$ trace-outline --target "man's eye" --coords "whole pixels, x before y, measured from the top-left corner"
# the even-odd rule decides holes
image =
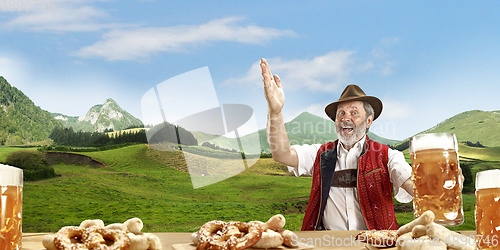
[[[352,115],[357,115],[359,113],[355,112],[352,112]]]

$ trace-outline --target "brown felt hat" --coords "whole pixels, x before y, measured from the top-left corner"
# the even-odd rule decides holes
[[[348,85],[344,90],[341,95],[338,101],[331,103],[325,107],[325,112],[334,122],[336,117],[337,108],[340,103],[350,101],[367,101],[373,107],[374,111],[374,116],[373,120],[377,119],[381,112],[383,107],[382,102],[378,98],[371,96],[367,96],[364,92],[359,86],[355,85]]]

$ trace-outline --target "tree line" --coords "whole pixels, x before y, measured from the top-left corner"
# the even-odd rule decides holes
[[[198,143],[192,133],[178,126],[166,122],[150,127],[147,134],[145,129],[134,131],[123,131],[110,134],[103,132],[85,132],[81,131],[75,132],[72,127],[68,128],[59,127],[55,127],[49,136],[49,138],[53,140],[55,144],[59,145],[79,147],[99,147],[111,145],[130,143],[148,143],[147,135],[150,135],[149,143],[170,143],[186,145],[197,145]]]
[[[130,132],[113,134],[110,137],[107,133],[101,132],[84,132],[82,131],[74,132],[72,127],[66,128],[56,127],[48,137],[53,140],[55,144],[60,145],[68,146],[87,147],[98,147],[108,145],[120,144],[130,142],[143,143],[147,143],[146,135],[144,130],[141,130],[134,133]]]
[[[185,145],[198,145],[198,141],[193,135],[192,133],[179,126],[176,126],[167,122],[162,123],[151,127],[147,134],[152,136],[149,139],[149,143],[152,144],[168,142]]]

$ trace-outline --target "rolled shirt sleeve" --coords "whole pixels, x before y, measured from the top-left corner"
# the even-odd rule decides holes
[[[299,162],[298,167],[294,167],[288,166],[289,172],[293,172],[296,176],[313,176],[313,168],[318,149],[321,147],[321,144],[314,144],[310,145],[304,144],[306,145],[292,145],[297,153]]]
[[[395,150],[389,149],[388,154],[388,167],[390,178],[394,188],[394,196],[396,200],[403,203],[407,203],[412,201],[413,197],[402,187],[403,183],[411,177],[411,167],[406,161],[402,152]]]

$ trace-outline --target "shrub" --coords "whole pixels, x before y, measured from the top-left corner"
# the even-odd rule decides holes
[[[24,170],[23,171],[23,180],[26,181],[33,181],[45,179],[55,177],[56,175],[54,168],[45,165],[41,165],[34,169]]]
[[[47,162],[43,153],[37,151],[31,150],[23,150],[21,151],[15,151],[6,156],[5,160],[6,164],[20,168],[25,170],[32,169],[36,168],[39,165],[47,165]]]
[[[23,150],[21,151],[15,151],[6,156],[5,164],[17,167],[23,169],[23,176],[25,181],[30,181],[44,179],[56,176],[55,170],[51,167],[47,165],[47,161],[44,153],[36,150]]]
[[[471,141],[466,141],[465,143],[467,146],[474,147],[484,148],[486,146],[482,145],[478,140],[476,143],[469,142]]]
[[[465,179],[464,181],[464,185],[469,185],[473,183],[474,182],[474,178],[472,174],[471,169],[474,164],[475,163],[460,163],[460,167],[462,168],[462,174],[463,174]]]

